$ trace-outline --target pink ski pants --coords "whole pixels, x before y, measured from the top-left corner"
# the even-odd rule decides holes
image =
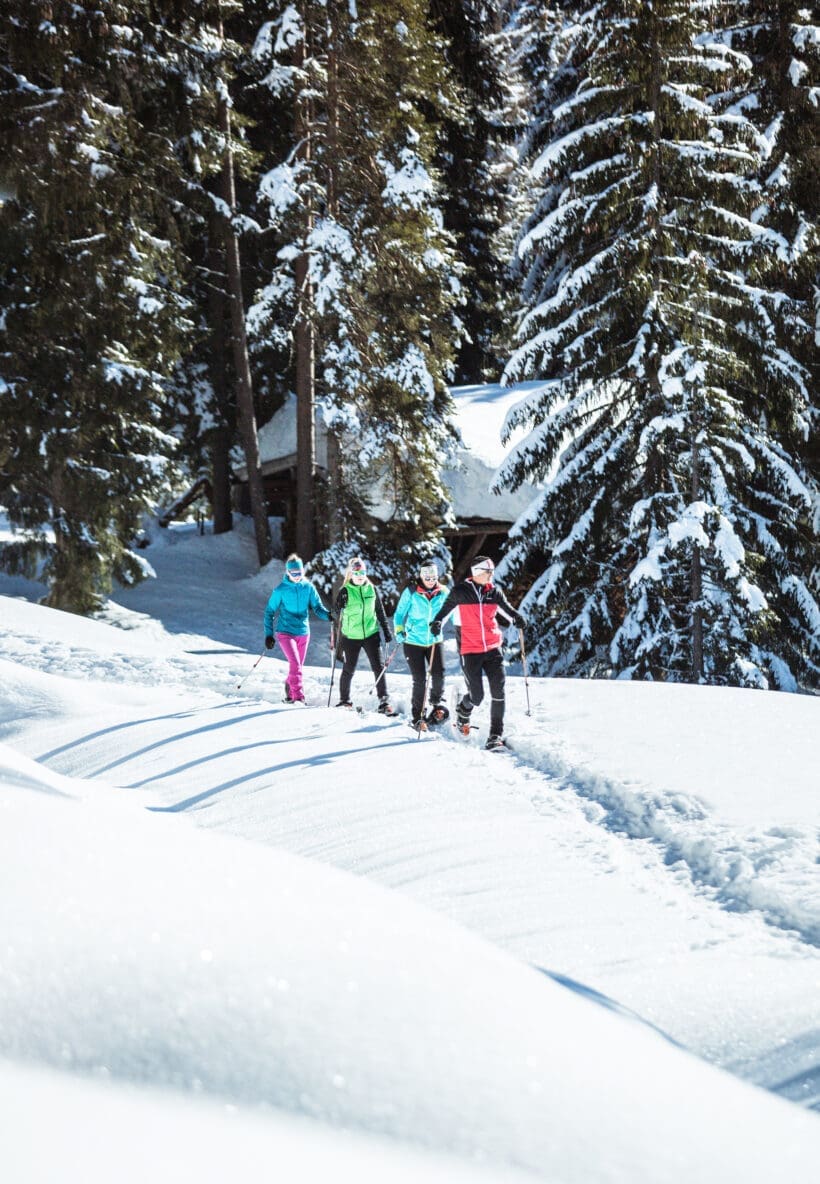
[[[276,639],[289,664],[289,670],[286,682],[292,700],[304,699],[302,672],[306,653],[309,641],[309,634],[295,635],[277,632]]]

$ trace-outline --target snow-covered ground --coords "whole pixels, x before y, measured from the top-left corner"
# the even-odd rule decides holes
[[[529,679],[529,703],[520,673],[507,682],[512,757],[482,752],[485,718],[475,743],[458,742],[452,729],[418,740],[402,721],[379,717],[363,665],[353,682],[363,715],[326,709],[330,676],[326,626],[313,629],[305,710],[280,703],[284,664],[261,653],[264,604],[280,565],[253,576],[253,541],[246,529],[218,538],[183,529],[155,533],[145,553],[158,578],[113,598],[99,621],[39,608],[35,584],[0,578],[0,930],[0,1176],[10,1180],[188,1179],[244,1178],[264,1155],[297,1180],[346,1179],[489,1179],[534,1173],[550,1181],[755,1181],[807,1177],[820,1154],[820,997],[817,753],[818,701],[809,697],[660,685]],[[410,682],[400,659],[390,671],[391,696],[406,707]],[[458,682],[451,641],[448,682]]]

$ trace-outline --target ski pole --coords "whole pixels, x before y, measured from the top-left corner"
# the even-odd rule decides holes
[[[245,677],[241,679],[239,683],[236,684],[236,690],[240,689],[244,683],[250,676],[259,664],[264,656],[267,647],[264,647],[259,657],[253,665],[251,669]]]
[[[334,682],[335,669],[337,658],[337,647],[334,627],[332,625],[330,636],[332,654],[331,677],[329,689],[327,706],[330,708]]]
[[[441,643],[434,643],[431,647],[430,657],[429,661],[426,665],[426,672],[423,699],[421,709],[421,719],[424,719],[428,696],[436,645]],[[419,727],[416,738],[420,740],[421,732],[421,727]]]
[[[531,716],[527,666],[526,652],[524,638],[524,632],[522,628],[518,630],[521,648],[522,660],[527,706],[526,715]]]
[[[373,694],[380,680],[390,665],[398,650],[398,643],[396,643],[392,651],[387,658],[375,679],[374,685],[368,690],[368,695]]]

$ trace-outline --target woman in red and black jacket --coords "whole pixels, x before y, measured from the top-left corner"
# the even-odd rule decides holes
[[[496,616],[499,611],[518,628],[524,628],[525,618],[510,605],[502,593],[492,582],[494,564],[488,557],[480,556],[473,561],[470,578],[456,584],[431,621],[430,630],[436,637],[440,634],[443,620],[458,606],[460,623],[460,655],[468,690],[457,705],[456,726],[468,735],[471,711],[482,702],[484,696],[483,677],[486,673],[491,699],[490,733],[487,748],[503,748],[503,729],[505,706],[505,676],[502,650],[503,638]]]

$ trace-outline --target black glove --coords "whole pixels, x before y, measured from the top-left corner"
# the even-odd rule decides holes
[[[513,618],[513,622],[515,626],[519,629],[524,629],[526,625],[526,618],[520,614],[516,614]]]
[[[442,628],[442,622],[434,620],[430,624],[430,631],[433,636],[436,637],[440,636]]]
[[[269,650],[273,649],[275,644],[275,638],[270,635],[266,635],[265,640],[265,649]]]
[[[383,632],[385,641],[388,645],[393,639],[393,635],[389,627],[390,626],[383,626]]]
[[[347,606],[348,600],[348,591],[346,587],[342,587],[337,594],[336,603],[340,610]]]

